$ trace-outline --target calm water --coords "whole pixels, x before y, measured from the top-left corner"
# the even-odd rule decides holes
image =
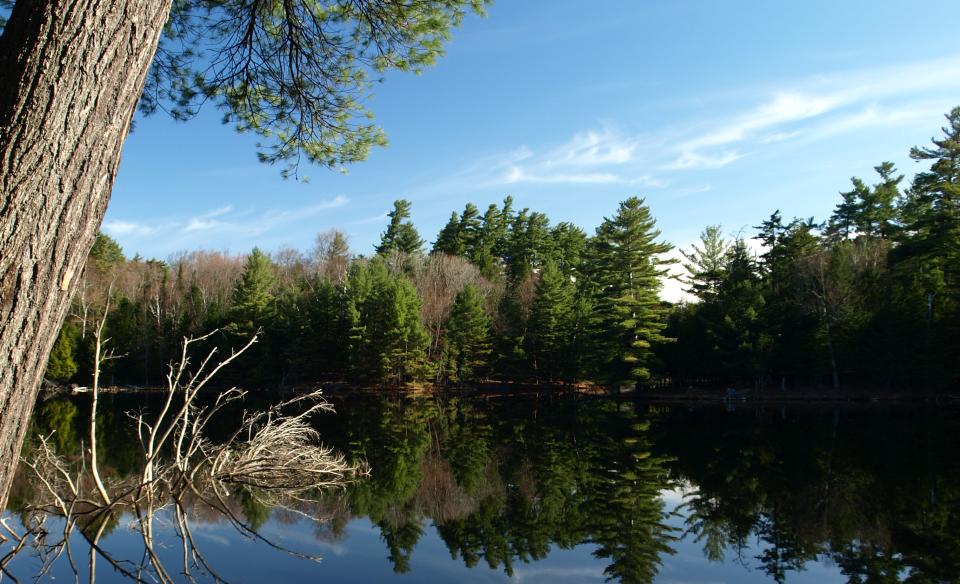
[[[192,536],[211,568],[230,582],[582,582],[945,582],[960,581],[960,411],[931,407],[773,407],[651,406],[593,398],[393,398],[336,399],[338,413],[316,420],[326,443],[370,464],[373,474],[340,490],[322,493],[287,509],[271,509],[239,490],[233,505],[263,539],[240,533],[228,520],[199,503],[191,509]],[[129,396],[104,403],[102,465],[112,482],[137,469],[138,448],[125,412],[145,406]],[[87,404],[58,398],[40,405],[35,422],[38,432],[56,429],[55,444],[64,453],[79,452]],[[114,518],[98,545],[114,558],[140,562],[144,548],[129,515]],[[183,579],[181,549],[171,513],[161,513],[157,523],[158,553],[176,579]],[[28,581],[41,569],[41,558],[25,549],[8,563],[8,573]],[[18,480],[10,506],[11,523],[16,526],[35,494],[27,480]],[[77,533],[71,546],[81,581],[87,581],[89,547]],[[69,559],[63,555],[43,578],[73,581]],[[100,560],[97,581],[127,581],[123,575]],[[260,407],[256,399],[248,399],[245,408]],[[211,581],[209,574],[193,573],[201,581]],[[12,547],[0,544],[0,557]],[[318,523],[302,514],[324,517]]]

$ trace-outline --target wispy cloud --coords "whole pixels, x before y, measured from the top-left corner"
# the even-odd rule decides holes
[[[361,225],[377,223],[387,220],[389,216],[389,212],[384,212],[377,215],[364,218],[357,220],[352,222],[353,225]]]
[[[183,246],[220,244],[226,241],[244,240],[275,231],[292,224],[315,217],[328,210],[344,206],[350,202],[343,194],[332,198],[294,208],[236,211],[231,204],[193,216],[181,219],[168,217],[152,221],[111,220],[104,223],[104,230],[112,235],[145,242],[156,240],[162,236],[164,248]]]
[[[150,235],[156,231],[155,227],[139,222],[120,220],[109,220],[104,222],[102,227],[104,231],[113,236],[136,235]]]
[[[494,160],[491,168],[494,174],[493,184],[507,185],[524,183],[543,184],[639,184],[651,187],[662,186],[662,182],[647,174],[636,172],[636,163],[640,158],[637,152],[642,140],[638,137],[626,137],[608,127],[602,130],[592,130],[576,133],[567,142],[538,151],[525,146],[515,149]]]
[[[670,171],[719,169],[746,156],[744,150],[800,139],[814,141],[842,133],[873,127],[896,125],[924,118],[943,107],[941,99],[934,105],[929,103],[929,96],[938,92],[949,96],[960,87],[960,57],[826,75],[788,83],[775,91],[756,91],[758,105],[696,123],[700,130],[685,138],[665,136],[665,141],[675,157],[661,168]],[[676,130],[681,137],[684,130]]]
[[[525,184],[562,185],[639,185],[650,188],[674,187],[684,173],[721,170],[757,153],[789,143],[821,140],[837,134],[874,127],[904,124],[927,117],[943,107],[942,100],[930,100],[931,93],[951,94],[960,88],[960,56],[939,60],[816,76],[781,83],[779,87],[747,89],[738,93],[738,99],[747,106],[732,109],[717,107],[718,114],[705,118],[681,116],[664,127],[634,135],[610,122],[599,129],[577,131],[563,143],[533,147],[526,144],[501,154],[476,160],[472,166],[455,176],[454,182],[492,186]]]
[[[665,170],[706,170],[722,168],[745,156],[735,151],[728,151],[716,154],[704,154],[692,151],[687,152],[682,152],[675,160],[664,167]]]

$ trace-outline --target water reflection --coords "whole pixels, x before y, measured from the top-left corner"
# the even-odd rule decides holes
[[[373,473],[338,490],[317,491],[277,507],[241,487],[233,488],[224,505],[252,531],[246,535],[304,536],[297,549],[308,555],[321,551],[326,560],[290,568],[300,579],[326,575],[340,581],[374,568],[377,550],[355,551],[368,534],[375,538],[392,571],[428,581],[455,578],[471,582],[494,569],[508,578],[555,580],[565,574],[573,581],[653,582],[658,577],[697,577],[746,581],[951,582],[960,578],[960,465],[957,424],[951,412],[910,409],[785,409],[652,407],[611,400],[580,398],[413,398],[365,396],[334,401],[339,413],[316,420],[324,440],[354,461],[367,460]],[[112,486],[141,471],[124,412],[144,405],[119,396],[104,411],[101,461]],[[74,454],[81,448],[84,404],[59,398],[40,405],[34,423],[39,433],[55,429],[55,449]],[[184,499],[183,511],[195,527],[223,525],[222,511],[195,499]],[[19,477],[10,507],[24,521],[37,496],[30,481]],[[266,396],[249,397],[221,415],[226,419],[268,403]],[[102,531],[122,537],[115,515]],[[238,536],[218,529],[216,537],[231,542]],[[229,564],[235,557],[221,554],[218,559]],[[370,554],[370,566],[356,558]]]

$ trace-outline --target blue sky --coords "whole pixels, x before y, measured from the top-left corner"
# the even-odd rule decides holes
[[[692,243],[705,225],[720,223],[729,234],[749,229],[779,207],[785,216],[827,216],[854,174],[872,180],[874,165],[891,159],[909,176],[920,168],[906,156],[910,148],[940,134],[944,113],[960,103],[960,45],[956,41],[960,2],[939,0],[922,3],[861,1],[751,2],[677,1],[531,2],[502,0],[489,8],[487,18],[470,17],[457,32],[437,66],[420,75],[390,74],[369,103],[391,144],[344,174],[306,167],[309,183],[281,179],[279,169],[257,163],[253,138],[235,134],[212,108],[186,124],[158,116],[139,120],[127,143],[104,227],[129,253],[164,258],[182,249],[209,248],[244,252],[256,245],[271,251],[285,245],[307,250],[317,232],[336,227],[346,232],[356,253],[369,253],[385,225],[385,215],[396,197],[413,201],[413,220],[429,242],[450,215],[470,200],[483,207],[511,194],[519,205],[546,212],[554,222],[573,221],[591,232],[628,195],[645,196],[667,240],[682,247]]]

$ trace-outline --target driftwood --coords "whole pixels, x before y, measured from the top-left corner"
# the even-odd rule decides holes
[[[0,543],[9,539],[16,543],[0,560],[0,572],[16,580],[8,570],[9,562],[25,550],[32,550],[40,559],[39,578],[65,555],[77,579],[79,575],[70,538],[79,532],[89,546],[90,582],[94,581],[98,557],[133,581],[175,582],[174,575],[194,581],[197,574],[220,582],[224,581],[199,550],[191,531],[189,507],[199,503],[222,515],[242,534],[294,555],[314,560],[319,558],[299,553],[267,540],[235,512],[231,499],[239,488],[263,504],[293,511],[322,523],[325,518],[305,514],[299,507],[312,493],[342,487],[367,468],[353,463],[319,442],[319,434],[308,423],[315,413],[333,410],[318,391],[286,400],[263,412],[246,412],[233,434],[223,443],[215,444],[206,439],[204,430],[212,418],[228,404],[244,397],[245,392],[235,388],[219,392],[210,405],[198,404],[200,392],[222,370],[257,341],[255,334],[244,346],[218,361],[215,347],[193,368],[189,359],[190,349],[215,333],[184,339],[178,361],[169,366],[165,399],[159,411],[152,415],[142,412],[128,414],[134,420],[143,451],[143,472],[128,480],[110,484],[101,479],[96,460],[96,396],[99,368],[95,367],[89,448],[82,450],[79,463],[70,463],[54,451],[49,436],[38,436],[34,455],[21,461],[39,488],[39,500],[29,506],[22,534],[0,519]],[[125,512],[131,514],[144,546],[144,556],[137,562],[114,558],[98,544],[110,519]],[[155,520],[162,510],[172,513],[175,532],[182,546],[181,563],[173,574],[155,552]],[[63,526],[54,532],[45,527],[50,517],[62,520]],[[98,355],[109,358],[102,351],[102,326],[96,330]]]

